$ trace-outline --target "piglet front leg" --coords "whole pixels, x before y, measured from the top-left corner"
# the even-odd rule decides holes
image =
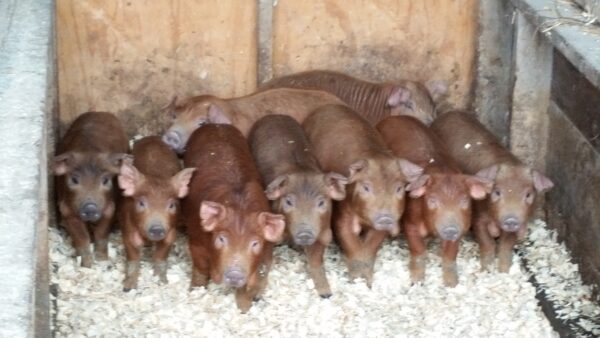
[[[113,220],[115,209],[114,203],[110,203],[107,207],[102,216],[99,222],[93,227],[94,239],[94,252],[96,260],[101,261],[108,260],[108,240]]]
[[[124,233],[123,236],[125,250],[127,259],[123,291],[127,292],[133,289],[137,288],[140,271],[140,264],[141,248],[143,244],[140,237],[138,240],[139,234],[133,233]]]
[[[323,264],[323,256],[325,249],[325,245],[317,241],[313,245],[309,246],[304,249],[307,256],[308,270],[309,275],[313,281],[317,292],[321,298],[327,298],[331,297],[332,293],[328,282],[325,270]]]
[[[408,243],[411,256],[409,266],[412,283],[417,283],[424,280],[426,264],[426,244],[423,237],[419,231],[419,226],[412,223],[406,223],[404,226]]]
[[[159,281],[162,285],[168,283],[167,274],[167,260],[170,249],[176,237],[176,233],[175,229],[170,229],[169,232],[165,238],[157,243],[153,257],[154,265],[154,275],[159,277]]]
[[[512,264],[513,249],[517,241],[517,233],[511,232],[502,231],[499,242],[498,249],[498,257],[499,259],[498,264],[498,268],[499,272],[508,273]]]
[[[65,219],[65,227],[72,239],[77,255],[81,257],[81,266],[84,267],[91,268],[93,261],[92,250],[91,252],[90,236],[88,232],[86,224],[78,218],[73,216],[71,216]]]
[[[456,259],[457,257],[459,246],[459,239],[454,241],[448,241],[446,240],[442,241],[442,263],[443,281],[445,286],[450,287],[455,287],[458,283],[458,279]]]

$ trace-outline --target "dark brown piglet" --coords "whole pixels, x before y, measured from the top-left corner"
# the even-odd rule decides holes
[[[347,196],[334,211],[333,226],[336,237],[340,244],[347,261],[351,278],[364,277],[370,286],[372,282],[374,264],[377,252],[386,236],[390,234],[394,236],[399,233],[399,220],[403,213],[405,205],[405,192],[410,182],[417,182],[422,173],[422,168],[404,159],[393,156],[375,129],[362,117],[348,107],[341,105],[328,105],[317,109],[305,120],[303,127],[309,140],[313,146],[315,156],[324,170],[338,172],[348,177]]]
[[[269,115],[258,120],[250,133],[249,140],[250,146],[263,180],[267,184],[266,193],[267,198],[273,201],[273,211],[283,214],[286,219],[286,233],[289,241],[302,247],[307,256],[309,274],[313,280],[318,294],[325,298],[332,295],[323,264],[323,254],[332,237],[330,222],[331,218],[332,200],[343,200],[345,196],[345,185],[348,179],[337,173],[323,173],[320,168],[300,124],[291,117],[283,115]]]
[[[72,240],[77,253],[81,258],[81,265],[85,267],[91,267],[93,260],[89,243],[94,240],[95,254],[97,260],[108,260],[108,238],[115,211],[115,199],[117,190],[113,183],[114,176],[118,173],[123,161],[130,161],[128,150],[128,141],[121,123],[113,114],[102,112],[88,112],[79,116],[71,125],[57,147],[57,156],[54,157],[52,165],[53,171],[56,176],[56,186],[58,205],[63,223]]]
[[[183,212],[189,235],[189,247],[192,258],[193,266],[191,287],[206,286],[210,278],[217,283],[225,282],[229,286],[236,288],[236,302],[239,309],[245,312],[251,307],[253,299],[259,295],[266,287],[268,274],[272,263],[273,243],[279,242],[283,235],[285,224],[283,215],[269,213],[269,203],[265,195],[259,174],[246,141],[241,132],[231,125],[209,124],[201,127],[192,134],[184,158],[184,166],[197,168],[189,187],[190,191],[188,196],[183,202]]]
[[[134,164],[124,163],[121,167],[118,182],[126,197],[122,199],[120,214],[123,240],[127,258],[126,277],[124,281],[124,291],[136,288],[140,270],[140,256],[142,247],[146,244],[155,244],[155,249],[153,257],[154,265],[154,273],[158,276],[161,283],[167,283],[167,259],[169,251],[176,237],[176,229],[179,213],[179,200],[187,195],[189,182],[196,168],[189,168],[181,170],[177,155],[157,136],[150,136],[142,139],[134,144],[132,153],[134,157]]]
[[[462,174],[455,163],[449,158],[441,141],[421,121],[409,116],[393,116],[383,120],[376,126],[393,154],[424,167],[424,174],[417,183],[420,187],[411,191],[406,211],[402,219],[403,228],[408,241],[411,257],[409,266],[412,282],[422,281],[425,273],[426,251],[426,238],[433,236],[441,239],[443,280],[445,285],[452,287],[458,283],[456,261],[461,237],[471,228],[471,214],[472,200],[483,200],[491,190],[492,181],[481,177]]]
[[[403,115],[414,116],[426,124],[430,124],[436,116],[435,109],[435,104],[446,91],[446,87],[441,81],[428,81],[425,85],[412,81],[404,80],[393,83],[375,83],[366,81],[338,72],[319,70],[314,70],[289,75],[276,78],[261,86],[261,89],[280,88],[284,87],[291,88],[321,90],[334,94],[374,125],[387,116]]]
[[[485,200],[477,204],[475,209],[474,232],[481,249],[481,265],[484,270],[493,263],[496,252],[496,238],[500,238],[497,251],[499,260],[498,269],[502,272],[507,272],[512,264],[512,251],[517,240],[523,238],[526,233],[526,225],[531,216],[536,195],[551,188],[554,184],[549,179],[536,170],[529,168],[503,147],[496,137],[481,124],[473,115],[463,112],[449,112],[439,117],[432,125],[432,130],[440,137],[447,147],[452,158],[456,160],[464,171],[471,174],[477,173],[494,181],[494,185],[491,195]]]
[[[174,121],[163,137],[164,142],[181,154],[185,149],[188,139],[194,130],[204,123],[232,124],[240,130],[244,136],[247,136],[253,124],[261,117],[271,114],[281,114],[288,115],[300,122],[313,110],[324,104],[335,103],[342,103],[339,99],[333,95],[322,91],[291,89],[272,89],[237,98],[223,99],[214,96],[206,95],[191,97],[178,102],[174,99],[170,106],[165,109],[173,116]]]

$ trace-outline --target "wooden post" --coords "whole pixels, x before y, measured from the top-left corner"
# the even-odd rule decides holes
[[[543,171],[545,167],[545,157],[547,145],[548,127],[548,117],[547,113],[549,104],[552,73],[553,47],[547,40],[523,14],[519,13],[516,19],[514,58],[514,75],[515,81],[513,91],[512,113],[510,126],[511,132],[510,146],[512,151],[529,165]]]
[[[257,28],[258,36],[258,69],[257,86],[270,80],[273,76],[272,48],[273,48],[272,26],[273,20],[273,0],[258,0],[258,30]]]

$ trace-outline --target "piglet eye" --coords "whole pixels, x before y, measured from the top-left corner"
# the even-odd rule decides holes
[[[285,206],[289,207],[293,207],[294,204],[292,198],[288,197],[284,198],[284,200]]]
[[[371,191],[370,187],[368,186],[370,185],[364,184],[362,186],[363,191],[368,193],[369,192]]]
[[[429,209],[433,209],[437,208],[438,204],[438,202],[436,198],[431,197],[427,199],[427,205]]]
[[[496,197],[500,197],[501,193],[498,189],[496,189],[493,191],[493,195]]]
[[[250,244],[250,248],[254,253],[258,253],[258,252],[260,249],[261,245],[259,241],[257,240],[252,240]]]
[[[174,201],[170,201],[168,205],[168,209],[171,211],[174,211],[176,209],[177,205]]]
[[[532,197],[532,193],[531,192],[527,192],[526,197],[528,199]]]
[[[320,199],[318,202],[318,204],[317,204],[319,208],[323,208],[325,205],[325,201],[324,199]]]
[[[215,245],[217,248],[221,248],[227,245],[228,241],[226,236],[222,234],[219,234],[215,240]]]
[[[146,207],[146,202],[142,199],[138,199],[136,205],[138,210],[144,210]]]
[[[412,110],[414,110],[415,106],[414,107],[414,102],[410,101],[408,101],[404,103],[404,106],[409,109]]]
[[[76,176],[71,176],[70,179],[70,183],[73,185],[78,185],[80,182],[78,177]]]
[[[400,194],[404,193],[404,186],[401,185],[397,187],[396,190],[396,194]]]
[[[102,178],[102,185],[107,186],[109,186],[112,182],[111,178],[107,176],[106,176]]]

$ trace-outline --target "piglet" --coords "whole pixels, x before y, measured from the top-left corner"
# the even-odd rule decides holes
[[[164,110],[174,118],[173,123],[163,137],[164,142],[179,153],[183,153],[191,133],[200,126],[206,123],[231,124],[238,128],[244,136],[247,136],[253,124],[263,116],[271,114],[283,114],[288,115],[300,122],[313,110],[324,104],[333,103],[342,103],[338,97],[322,91],[278,88],[277,89],[267,90],[236,98],[224,99],[209,95],[190,97],[179,101],[175,98]]]
[[[476,205],[474,225],[474,233],[480,248],[482,269],[486,269],[493,263],[496,253],[496,239],[499,238],[498,255],[498,269],[502,272],[508,272],[512,263],[512,251],[518,239],[522,239],[525,235],[527,230],[526,225],[529,220],[534,209],[534,202],[537,194],[541,193],[553,187],[552,181],[537,170],[528,167],[502,146],[495,136],[489,131],[471,114],[455,111],[440,116],[432,125],[432,129],[442,140],[447,147],[450,155],[454,158],[465,172],[488,178],[494,182],[493,190],[487,199]]]
[[[179,200],[188,194],[188,185],[196,168],[188,168],[180,171],[180,164],[176,154],[157,136],[146,137],[135,143],[132,153],[134,157],[134,164],[126,163],[122,164],[118,178],[119,187],[123,190],[124,197],[120,210],[120,220],[124,245],[127,258],[126,277],[124,281],[124,292],[137,287],[140,270],[140,255],[142,247],[147,244],[155,244],[155,249],[153,257],[154,265],[154,273],[158,276],[161,283],[167,283],[167,259],[169,251],[176,237],[176,229],[179,213]]]
[[[347,106],[339,105],[326,105],[315,110],[303,123],[303,127],[309,140],[313,146],[315,156],[325,171],[339,172],[348,177],[347,194],[345,199],[340,202],[334,213],[333,228],[346,259],[351,278],[364,277],[368,285],[372,285],[373,269],[377,252],[386,236],[399,234],[399,220],[405,209],[405,191],[416,188],[423,171],[421,167],[405,159],[396,157],[389,151],[380,135],[366,120]]]
[[[300,124],[291,117],[283,115],[268,115],[257,121],[249,135],[249,142],[260,173],[267,186],[266,191],[267,198],[273,201],[273,211],[283,214],[286,219],[286,233],[288,240],[294,244],[302,247],[307,256],[309,274],[313,280],[318,294],[325,299],[331,296],[331,291],[323,265],[323,255],[326,247],[331,241],[332,235],[330,222],[331,218],[332,200],[343,200],[345,196],[345,185],[348,179],[337,173],[323,173],[319,166]]]
[[[184,158],[184,166],[198,168],[189,186],[190,192],[182,205],[189,236],[189,247],[193,264],[191,287],[206,286],[210,279],[217,283],[225,282],[225,284],[236,289],[235,297],[238,308],[245,313],[251,306],[253,300],[266,288],[268,275],[272,262],[273,243],[279,242],[282,238],[285,225],[284,216],[269,212],[269,203],[265,195],[259,174],[246,141],[240,131],[231,125],[219,124],[209,124],[201,127],[192,134]]]
[[[93,261],[90,244],[93,238],[96,260],[108,260],[108,238],[115,211],[115,201],[117,190],[114,186],[113,180],[123,162],[131,160],[127,153],[129,149],[128,141],[121,123],[113,114],[104,112],[87,112],[75,119],[57,146],[57,155],[53,158],[52,169],[56,177],[57,202],[63,223],[73,242],[77,255],[81,257],[81,267],[91,267]]]
[[[433,236],[441,239],[443,280],[446,286],[453,287],[458,283],[456,259],[461,239],[471,226],[471,218],[472,200],[483,200],[491,190],[492,181],[484,177],[465,175],[461,173],[457,166],[448,155],[442,143],[430,129],[417,119],[409,116],[394,116],[382,120],[376,127],[394,155],[405,158],[423,167],[425,172],[417,184],[419,188],[411,190],[407,208],[402,220],[404,231],[408,241],[411,257],[409,268],[413,282],[421,282],[425,276],[426,247],[425,238]]]
[[[436,116],[435,106],[447,90],[446,86],[443,82],[434,80],[426,82],[425,85],[415,81],[403,80],[393,83],[373,83],[338,72],[321,70],[314,70],[288,75],[276,78],[262,85],[260,89],[283,88],[281,87],[303,89],[322,90],[335,95],[374,125],[387,116],[404,115],[413,116],[429,125]]]

